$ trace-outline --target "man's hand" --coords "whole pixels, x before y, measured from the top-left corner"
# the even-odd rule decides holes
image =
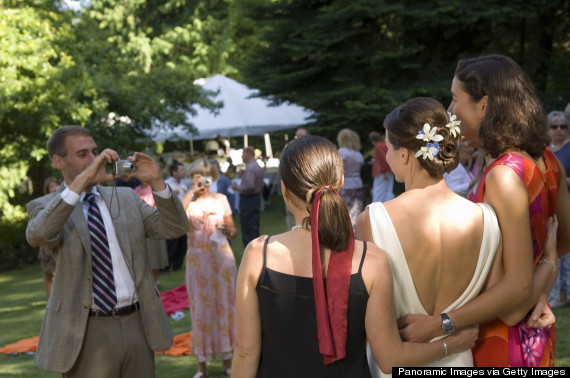
[[[120,159],[116,151],[109,149],[104,149],[95,159],[92,164],[87,167],[84,171],[77,175],[69,187],[72,191],[79,194],[94,185],[114,179],[114,177],[111,173],[107,173],[105,169],[106,164],[111,163],[116,160]]]
[[[154,192],[158,192],[163,190],[167,187],[160,174],[160,170],[153,158],[143,153],[139,152],[135,152],[133,156],[128,157],[128,160],[134,163],[136,169],[134,173],[130,173],[127,177],[135,177],[141,181],[149,184]]]

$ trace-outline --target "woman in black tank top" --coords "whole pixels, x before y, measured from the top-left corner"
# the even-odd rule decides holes
[[[293,141],[286,146],[282,154],[280,165],[281,185],[285,203],[295,217],[296,225],[289,231],[279,235],[258,237],[247,246],[239,269],[236,295],[238,324],[232,372],[232,377],[370,377],[366,354],[366,337],[368,336],[374,356],[383,370],[390,372],[392,366],[408,366],[436,360],[443,355],[442,343],[413,344],[401,342],[393,313],[392,278],[387,258],[377,246],[355,241],[346,206],[337,193],[343,182],[342,160],[332,143],[321,137],[307,136]],[[447,339],[447,354],[469,348],[476,339],[476,331],[465,331]]]

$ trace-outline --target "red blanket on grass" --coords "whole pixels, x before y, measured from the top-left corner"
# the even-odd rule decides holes
[[[180,286],[168,291],[160,293],[160,298],[164,308],[167,315],[170,315],[178,311],[182,311],[189,308],[189,302],[185,284],[180,285]]]

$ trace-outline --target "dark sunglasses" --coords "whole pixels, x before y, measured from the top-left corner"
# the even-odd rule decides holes
[[[564,124],[560,125],[550,125],[550,129],[554,130],[556,129],[560,129],[564,130],[568,128],[568,125],[567,124]]]

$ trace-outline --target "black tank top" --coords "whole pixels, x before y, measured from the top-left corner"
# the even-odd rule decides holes
[[[367,306],[368,295],[361,272],[366,252],[365,242],[358,273],[351,275],[349,294],[347,326],[346,357],[329,365],[323,366],[323,357],[319,351],[314,298],[313,281],[312,277],[300,277],[275,271],[266,267],[266,250],[270,235],[265,240],[263,255],[263,266],[256,289],[262,325],[262,348],[257,377],[275,378],[284,377],[305,377],[309,378],[324,377],[339,377],[346,378],[371,377],[366,355],[365,315]]]

